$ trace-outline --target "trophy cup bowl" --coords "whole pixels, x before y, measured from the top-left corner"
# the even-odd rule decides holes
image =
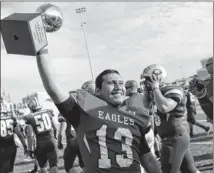
[[[50,4],[45,4],[43,5],[38,8],[37,8],[36,12],[41,14],[44,25],[46,32],[53,32],[57,31],[61,28],[63,21],[63,16],[60,8],[54,5]]]

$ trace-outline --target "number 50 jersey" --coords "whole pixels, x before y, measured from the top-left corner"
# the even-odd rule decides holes
[[[53,119],[52,121],[53,114],[51,110],[46,110],[48,109],[40,111],[33,113],[32,113],[25,118],[26,124],[28,124],[32,126],[33,130],[36,135],[37,141],[41,141],[46,139],[49,138],[53,137]]]

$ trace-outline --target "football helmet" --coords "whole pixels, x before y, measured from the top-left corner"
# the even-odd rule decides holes
[[[154,79],[154,76],[152,75],[155,75],[159,81],[160,84],[162,85],[165,81],[167,76],[167,72],[166,72],[165,68],[160,65],[156,64],[153,64],[145,68],[142,74],[141,75],[141,79],[144,81],[152,79]]]
[[[8,114],[9,111],[10,113],[10,104],[8,102],[3,99],[1,99],[1,114]]]
[[[29,109],[33,112],[37,111],[42,109],[42,106],[37,97],[32,97],[34,98],[29,99],[28,104]]]
[[[185,83],[181,84],[182,87],[185,91],[188,90],[189,83],[187,82],[183,82]]]
[[[198,98],[202,98],[206,96],[207,92],[207,90],[205,82],[196,77],[192,78],[189,82],[188,88],[189,92],[190,92]]]
[[[81,89],[86,91],[92,94],[95,94],[95,83],[92,81],[87,81],[84,83],[83,84],[81,88]]]
[[[8,111],[7,107],[2,101],[1,103],[1,113],[7,113]]]

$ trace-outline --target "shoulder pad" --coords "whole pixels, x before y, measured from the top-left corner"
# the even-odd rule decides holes
[[[164,94],[173,93],[180,93],[181,91],[182,95],[184,90],[180,87],[181,86],[170,84],[172,85],[167,85],[163,87],[160,88],[160,89]]]
[[[161,87],[161,91],[163,95],[164,96],[170,98],[171,98],[176,101],[179,102],[181,101],[184,96],[184,91],[180,86],[174,85],[170,85],[166,86],[162,88]]]

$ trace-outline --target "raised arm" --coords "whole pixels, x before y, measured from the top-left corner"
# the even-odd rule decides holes
[[[68,99],[69,95],[68,96],[68,92],[63,92],[59,87],[55,78],[54,73],[53,67],[51,61],[51,59],[48,54],[48,47],[45,47],[37,53],[37,64],[41,79],[42,79],[43,84],[46,91],[52,99],[53,100],[55,104],[59,104],[63,102]]]
[[[44,48],[38,52],[37,57],[37,63],[39,72],[45,89],[57,107],[59,111],[65,119],[69,122],[75,127],[79,124],[80,117],[79,110],[78,106],[74,97],[69,95],[69,92],[63,92],[59,87],[55,78],[54,73],[54,72],[50,57],[48,55],[48,48],[46,47]]]
[[[166,95],[163,95],[160,90],[159,88],[154,88],[156,89],[153,89],[154,98],[155,104],[160,112],[165,113],[167,113],[171,111],[176,107],[178,103],[174,100],[170,98],[167,98]]]

